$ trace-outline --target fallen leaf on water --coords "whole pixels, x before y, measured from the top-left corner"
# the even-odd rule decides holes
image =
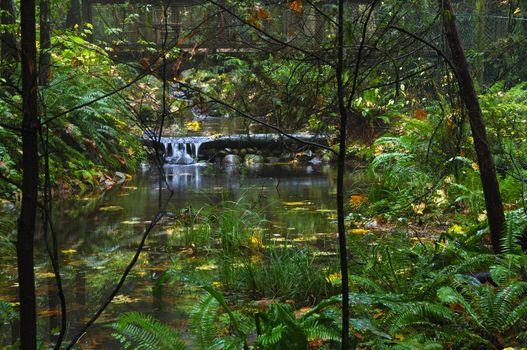
[[[54,278],[55,276],[55,274],[51,272],[36,272],[35,275],[36,278]]]
[[[204,265],[203,265],[196,267],[196,270],[206,271],[213,270],[218,268],[218,266],[214,264],[206,264]]]
[[[99,211],[109,212],[116,211],[124,210],[124,208],[120,206],[105,206],[107,207],[103,207],[99,208]]]
[[[317,209],[316,212],[323,213],[332,213],[336,212],[336,210],[328,209]]]
[[[38,313],[39,316],[44,317],[55,317],[59,315],[59,313],[58,309],[43,309],[45,310],[40,310]]]
[[[358,229],[351,229],[349,232],[352,234],[364,234],[369,232],[369,230],[360,228],[356,228]]]
[[[308,211],[309,209],[305,207],[295,207],[289,210],[293,211]]]
[[[128,220],[126,221],[122,221],[121,224],[128,225],[135,225],[143,223],[140,221],[132,221]]]
[[[116,304],[125,304],[130,303],[137,302],[141,300],[141,298],[131,298],[131,297],[120,294],[120,295],[115,296],[112,302]]]
[[[302,206],[308,204],[312,204],[309,202],[298,201],[294,202],[284,202],[284,205],[289,206]]]

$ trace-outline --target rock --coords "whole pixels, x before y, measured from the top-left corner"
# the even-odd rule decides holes
[[[280,158],[276,157],[268,157],[267,160],[268,163],[279,163],[281,161]]]
[[[250,123],[248,127],[249,134],[256,134],[263,133],[267,132],[267,128],[261,124],[257,123]]]
[[[308,162],[312,159],[312,155],[306,154],[306,152],[300,152],[302,153],[297,153],[296,158],[298,161],[303,162]]]
[[[143,161],[142,163],[141,161],[140,168],[143,173],[144,172],[148,171],[151,168],[149,163]]]
[[[244,148],[240,150],[239,153],[241,156],[245,156],[248,152],[249,151],[245,148]]]
[[[322,163],[322,161],[316,156],[312,158],[309,162],[310,164],[317,165]]]
[[[10,211],[15,209],[17,207],[14,204],[6,200],[0,200],[0,208],[1,210]]]
[[[264,157],[260,155],[252,154],[247,154],[245,157],[245,163],[248,165],[255,164],[259,164],[264,162]]]
[[[117,171],[116,171],[114,175],[113,180],[116,184],[120,184],[126,181],[126,175],[124,173]]]
[[[376,219],[375,219],[368,221],[364,226],[364,228],[369,229],[374,229],[379,227],[379,225]]]
[[[231,148],[225,148],[225,150],[224,150],[226,154],[232,154],[233,152]]]
[[[241,157],[237,155],[229,154],[230,155],[226,155],[223,159],[223,163],[224,165],[233,166],[241,165],[242,161]]]

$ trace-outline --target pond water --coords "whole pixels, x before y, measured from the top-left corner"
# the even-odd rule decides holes
[[[138,311],[152,315],[164,323],[176,327],[189,342],[188,313],[202,292],[197,284],[183,278],[167,287],[161,296],[153,296],[158,277],[168,268],[176,268],[190,261],[192,266],[207,266],[207,255],[189,253],[189,249],[175,244],[170,230],[166,230],[167,224],[181,220],[186,215],[228,200],[255,210],[268,221],[271,232],[275,237],[296,237],[305,236],[318,237],[317,248],[324,250],[333,250],[336,237],[335,212],[335,171],[331,166],[285,165],[277,164],[245,169],[243,173],[215,169],[211,166],[176,166],[165,168],[167,182],[173,191],[163,223],[152,231],[140,259],[118,296],[99,320],[80,340],[81,349],[115,349],[121,346],[112,338],[109,326],[121,312]],[[73,335],[107,296],[131,258],[145,228],[159,210],[160,194],[163,201],[170,197],[166,187],[159,192],[160,175],[154,170],[136,175],[132,180],[109,191],[60,202],[55,205],[55,224],[60,244],[60,252],[68,309],[69,336]],[[36,268],[39,309],[39,332],[44,342],[49,343],[59,326],[59,317],[53,277],[43,249],[42,237],[39,236]],[[16,302],[16,260],[4,258],[1,262],[0,300]],[[347,181],[347,188],[358,194],[366,185],[365,177],[356,171]],[[11,332],[16,333],[17,324],[11,324],[11,331],[8,326],[1,327],[0,345],[11,342]]]

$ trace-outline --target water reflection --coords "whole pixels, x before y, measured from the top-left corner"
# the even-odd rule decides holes
[[[132,181],[110,191],[57,203],[55,223],[58,229],[69,320],[69,335],[73,334],[104,300],[129,261],[143,231],[157,211],[160,175],[153,170],[136,176]],[[189,207],[199,209],[205,206],[214,206],[225,200],[248,204],[269,220],[272,237],[279,239],[304,235],[325,251],[328,238],[333,239],[335,226],[331,219],[335,205],[334,181],[335,173],[331,167],[326,166],[262,165],[255,167],[246,167],[229,172],[199,165],[184,166],[174,165],[164,167],[166,182],[162,191],[167,192],[167,185],[175,194],[167,209],[176,214]],[[152,290],[161,272],[173,265],[173,259],[184,253],[177,250],[167,233],[158,228],[153,231],[139,262],[119,295],[118,302],[113,303],[101,319],[82,339],[82,349],[117,348],[117,344],[112,340],[108,326],[119,313],[133,310],[151,314],[166,323],[186,330],[187,312],[196,299],[196,287],[183,282],[174,286],[171,292],[157,299],[153,295]],[[53,339],[59,325],[57,298],[45,253],[42,249],[37,252],[38,292],[40,314],[39,332],[48,343]],[[0,280],[0,294],[4,300],[15,300],[17,294],[13,261],[0,266],[2,274],[11,277]],[[356,176],[348,180],[348,186],[362,186]],[[5,345],[12,340],[5,334],[0,339]],[[16,333],[18,325],[14,322],[11,329]],[[38,240],[37,244],[41,249],[44,244]]]

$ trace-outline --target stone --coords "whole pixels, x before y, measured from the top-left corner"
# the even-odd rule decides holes
[[[279,163],[281,161],[280,158],[276,157],[268,157],[267,160],[268,163]]]
[[[254,154],[247,154],[245,157],[245,163],[249,165],[252,164],[259,164],[264,162],[264,157],[260,155]]]
[[[364,228],[369,229],[374,229],[379,227],[379,225],[376,219],[374,219],[372,220],[367,222],[364,226]]]
[[[116,184],[120,184],[126,181],[126,175],[124,173],[117,171],[116,171],[114,175],[113,180]]]
[[[142,163],[141,161],[140,168],[143,173],[144,172],[148,171],[151,168],[149,163],[143,161]]]
[[[314,157],[310,160],[309,161],[310,164],[317,165],[322,163],[322,161],[316,156]]]

